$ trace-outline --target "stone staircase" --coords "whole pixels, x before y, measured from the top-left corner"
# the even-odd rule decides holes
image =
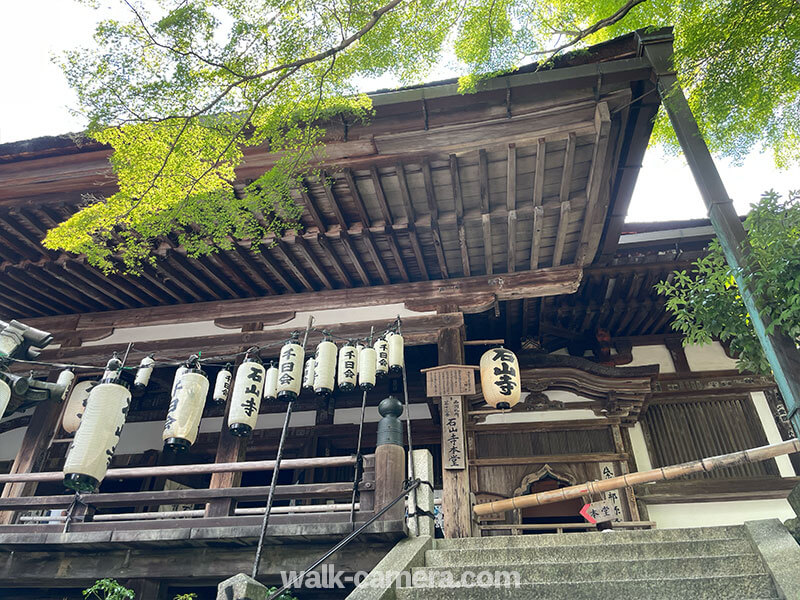
[[[561,600],[593,600],[602,598],[664,600],[762,600],[784,598],[778,591],[757,548],[750,539],[744,526],[702,528],[506,536],[444,540],[435,540],[435,547],[424,552],[424,566],[412,568],[414,587],[396,587],[396,600],[486,600],[498,598]],[[495,571],[519,572],[519,584],[506,587],[502,576],[495,579]],[[474,585],[473,575],[481,572],[489,572],[484,576],[484,584],[494,579],[489,586]],[[465,574],[472,585],[463,585],[462,578]]]

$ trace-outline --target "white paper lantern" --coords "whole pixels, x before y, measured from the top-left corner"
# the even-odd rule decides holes
[[[358,379],[359,387],[363,390],[369,390],[375,387],[376,377],[377,355],[375,349],[370,347],[363,347],[360,352],[358,364],[359,368]]]
[[[500,347],[485,352],[481,358],[480,364],[481,386],[484,399],[490,406],[501,409],[508,409],[520,402],[521,392],[519,369],[517,358],[511,350]]]
[[[114,357],[115,358],[110,359],[107,364],[101,380],[106,382],[117,381],[119,377],[121,371],[122,363],[118,358]]]
[[[271,401],[277,401],[278,381],[279,372],[277,366],[276,368],[272,362],[266,372],[266,381],[264,389],[264,399]]]
[[[262,364],[256,360],[249,357],[238,367],[233,387],[230,411],[228,420],[230,433],[239,437],[248,436],[255,427],[258,416],[264,388],[266,370]]]
[[[182,365],[177,368],[173,381],[171,389],[171,395],[174,394],[175,387],[176,387],[183,373],[187,372],[189,369],[186,365]]]
[[[357,373],[356,366],[357,361],[356,356],[356,350],[355,346],[348,342],[339,351],[337,380],[338,388],[343,392],[349,392],[355,389]]]
[[[56,384],[64,387],[64,391],[60,399],[62,402],[68,398],[72,389],[75,378],[75,373],[69,369],[65,369],[59,373]],[[0,411],[0,416],[2,415],[2,411]]]
[[[176,451],[185,451],[195,442],[209,387],[209,381],[201,369],[191,369],[182,374],[173,390],[168,412],[162,435],[165,449],[170,449]]]
[[[2,417],[10,401],[11,397],[11,389],[9,385],[2,379],[0,379],[0,417]]]
[[[302,387],[305,389],[314,390],[315,368],[315,358],[312,356],[306,360],[306,363],[303,376],[303,383]]]
[[[388,342],[383,338],[379,338],[374,344],[374,348],[376,352],[376,376],[379,378],[383,378],[388,374],[389,364],[389,359]]]
[[[361,355],[361,351],[365,346],[361,342],[357,342],[355,348],[356,346],[356,372],[358,377],[359,369],[359,363]]]
[[[221,404],[226,403],[230,392],[232,380],[232,373],[228,365],[219,371],[215,380],[215,384],[212,399],[214,403]]]
[[[290,341],[282,346],[280,356],[278,371],[278,391],[277,396],[279,400],[292,401],[296,399],[299,395],[301,390],[303,369],[305,354],[303,347],[294,341]]]
[[[314,389],[315,393],[319,395],[327,395],[333,392],[335,384],[335,379],[337,359],[337,349],[335,344],[329,340],[324,340],[317,346],[315,360]]]
[[[155,361],[151,355],[142,359],[137,370],[134,381],[132,392],[137,396],[142,394],[149,383],[154,367]]]
[[[62,427],[65,432],[71,434],[78,430],[87,402],[91,389],[97,385],[98,381],[86,380],[74,385],[67,399],[62,418]]]
[[[398,333],[392,333],[387,336],[388,348],[389,371],[393,373],[401,373],[404,367],[404,343],[403,336]]]
[[[100,383],[91,390],[81,422],[73,442],[70,446],[63,469],[65,486],[78,491],[93,491],[104,478],[118,442],[130,406],[131,392],[122,385],[115,383]]]

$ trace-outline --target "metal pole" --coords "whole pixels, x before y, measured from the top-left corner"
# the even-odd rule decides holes
[[[362,398],[358,437],[357,441],[356,458],[351,504],[350,517],[351,526],[355,529],[355,505],[358,492],[358,485],[363,464],[361,454],[363,427],[364,424],[367,390],[363,390]],[[369,346],[373,345],[374,327],[371,327],[369,339]]]
[[[408,454],[408,473],[410,481],[416,480],[413,459],[413,448],[409,402],[408,393],[406,361],[404,355],[402,373],[404,397],[406,428],[407,432]],[[417,502],[416,487],[408,493],[411,506],[411,510],[408,516],[413,516],[415,523],[415,535],[419,535],[419,519],[417,511]],[[398,314],[397,323],[398,333],[401,333],[402,320]]]
[[[252,578],[256,579],[263,550],[263,546],[275,493],[275,489],[277,484],[284,445],[290,422],[294,401],[288,401],[285,418],[277,451],[276,459],[264,514],[262,522],[257,550],[252,571]],[[302,346],[304,350],[308,339],[308,335],[313,323],[313,316],[310,316],[306,328]]]

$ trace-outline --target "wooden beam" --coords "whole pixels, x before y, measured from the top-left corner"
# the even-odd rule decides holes
[[[486,214],[490,212],[490,193],[488,167],[488,157],[485,149],[480,149],[478,153],[479,155],[479,184],[481,208],[481,213]]]
[[[370,280],[365,266],[359,254],[355,249],[349,233],[349,227],[344,216],[339,207],[338,202],[332,189],[326,185],[325,190],[328,200],[334,208],[336,216],[340,229],[340,239],[348,256],[356,269],[360,277],[366,286],[370,286]],[[351,172],[345,169],[345,179],[352,197],[362,220],[362,231],[366,231],[365,242],[383,282],[388,284],[388,276],[384,269],[376,248],[369,232],[370,219]]]
[[[438,208],[429,160],[427,158],[422,161],[422,172],[427,201],[430,214],[430,222],[431,232],[434,242],[434,246],[438,263],[442,278],[448,279],[449,275],[441,240],[441,236],[438,224]]]
[[[540,249],[544,216],[543,206],[535,206],[533,210],[533,216],[532,239],[531,246],[530,269],[534,270],[539,268],[540,253]]]
[[[347,272],[342,263],[328,239],[323,235],[317,235],[314,239],[316,240],[331,261],[334,269],[345,287],[353,287],[353,282],[350,276]]]
[[[387,242],[389,246],[403,281],[408,282],[410,279],[399,246],[396,234],[392,229],[391,226],[387,226],[385,234]]]
[[[560,214],[554,250],[552,265],[554,267],[560,266],[562,262],[564,248],[570,217],[570,201],[563,201],[560,206]]]
[[[142,270],[141,277],[146,280],[152,285],[172,298],[178,303],[186,303],[187,298],[191,299],[191,295],[182,296],[169,287],[159,272],[149,265],[145,265]]]
[[[351,169],[347,168],[342,171],[349,189],[361,221],[364,227],[371,227],[372,222],[357,186]]]
[[[507,222],[507,229],[508,233],[507,244],[507,271],[511,273],[515,272],[516,266],[516,237],[517,214],[516,210],[512,210],[508,213]]]
[[[534,176],[533,195],[533,206],[536,207],[542,206],[543,200],[543,191],[545,175],[546,143],[546,138],[539,138],[537,144],[536,164]]]
[[[315,288],[305,273],[302,266],[288,247],[286,243],[281,239],[277,239],[274,248],[279,257],[288,265],[289,269],[305,289],[311,292],[315,291]]]
[[[392,283],[385,266],[380,252],[369,228],[364,228],[361,233],[361,237],[367,247],[368,252],[383,284],[387,285]]]
[[[576,144],[576,135],[573,131],[568,137],[565,150],[565,154],[562,172],[562,176],[559,199],[562,204],[568,201],[569,197],[573,171],[574,159]]]
[[[241,295],[226,281],[226,277],[218,274],[222,272],[223,268],[219,265],[219,261],[215,255],[209,255],[205,256],[201,256],[195,259],[195,264],[199,265],[202,274],[226,294],[232,298],[236,298]],[[237,277],[235,269],[233,272],[227,275],[234,279]]]
[[[624,461],[628,459],[628,453],[588,453],[556,454],[518,457],[512,456],[497,458],[491,458],[475,459],[471,461],[472,465],[478,467],[490,467],[514,465],[524,465],[548,463],[574,463],[597,462]]]
[[[579,264],[591,262],[593,252],[599,240],[590,239],[594,234],[596,214],[602,189],[603,177],[603,170],[606,160],[610,138],[611,119],[608,104],[604,102],[599,102],[596,107],[595,118],[595,138],[593,156],[586,190],[587,202],[584,212],[584,219],[578,252],[576,259]]]
[[[393,221],[386,197],[383,188],[381,181],[380,174],[376,166],[372,166],[370,170],[373,185],[376,196],[384,221],[387,226],[392,226]]]
[[[130,301],[122,297],[116,293],[116,289],[108,290],[107,278],[95,274],[91,268],[86,268],[81,264],[67,261],[60,264],[62,271],[69,274],[69,276],[82,282],[91,288],[95,290],[112,301],[111,303],[100,301],[102,303],[117,309],[116,303],[120,306],[125,307],[130,305]],[[51,268],[54,275],[57,273],[55,264]],[[43,265],[46,270],[48,265]]]
[[[256,261],[262,263],[267,269],[285,289],[287,293],[295,293],[296,290],[283,269],[272,257],[267,248],[262,247],[252,253]]]
[[[303,181],[298,191],[302,199],[304,205],[320,233],[324,234],[327,230],[325,223],[316,207],[313,200],[307,190],[307,185],[305,181]]]
[[[319,292],[298,294],[290,300],[279,296],[132,309],[81,314],[78,318],[79,328],[124,327],[173,323],[183,323],[227,317],[245,317],[285,311],[289,301],[294,311],[325,310],[363,306],[374,306],[395,303],[400,299],[406,303],[421,306],[425,304],[456,304],[460,306],[472,306],[476,299],[489,299],[505,300],[573,293],[578,289],[582,278],[582,270],[576,267],[559,267],[534,271],[521,271],[498,279],[482,276],[454,279],[445,286],[439,281],[400,283],[387,286],[317,291]],[[51,331],[59,331],[64,329],[64,317],[43,317],[29,320],[29,325]]]
[[[467,277],[471,275],[470,262],[466,236],[466,232],[463,220],[464,214],[464,209],[462,189],[457,156],[453,153],[449,157],[451,184],[454,198],[456,221],[458,232],[459,245],[461,253],[463,274]]]
[[[332,181],[333,176],[323,172],[320,183],[323,187],[327,199],[331,207],[332,212],[334,212],[335,218],[342,232],[348,231],[349,227],[346,219],[336,198],[331,185],[328,182],[329,177]]]
[[[139,360],[148,353],[155,352],[160,356],[174,360],[180,360],[202,348],[211,355],[227,357],[237,355],[242,347],[261,346],[277,344],[290,337],[295,328],[269,329],[259,331],[228,333],[195,337],[151,341],[146,344],[137,345],[130,353],[131,360]],[[404,319],[404,331],[405,343],[409,346],[435,343],[438,329],[444,326],[460,326],[464,321],[461,313],[439,315],[429,315],[417,317],[408,317]],[[59,362],[69,360],[75,362],[84,361],[88,364],[102,364],[114,351],[124,352],[127,344],[122,342],[108,344],[52,349],[46,349],[42,354],[42,359]],[[351,323],[326,325],[326,329],[339,336],[354,339],[367,337],[372,326],[379,332],[386,326],[385,319]],[[284,306],[287,301],[283,298]]]
[[[493,264],[494,260],[493,253],[492,230],[491,221],[491,215],[485,213],[482,217],[483,240],[484,248],[485,271],[487,275],[493,274]]]
[[[423,250],[416,229],[416,215],[408,186],[407,180],[404,167],[402,163],[397,163],[395,167],[403,206],[405,211],[408,225],[408,233],[409,241],[423,280],[428,280],[430,279],[426,264],[425,265]]]
[[[20,274],[15,272],[16,267],[4,269],[3,274],[6,280],[13,280],[16,284],[12,289],[22,297],[25,296],[25,303],[30,303],[42,309],[49,314],[61,312],[69,313],[74,312],[80,312],[73,307],[47,295],[42,294],[40,289],[35,281],[24,273]],[[107,306],[113,307],[113,305],[105,304]]]
[[[354,266],[365,286],[370,286],[371,282],[366,269],[359,255],[355,250],[353,246],[353,242],[346,230],[340,230],[340,241],[345,249],[346,254],[347,254]]]
[[[190,263],[187,257],[179,252],[167,250],[166,261],[174,266],[186,279],[192,282],[192,285],[204,291],[212,297],[218,300],[222,300],[223,296],[214,289],[199,275],[195,272],[194,268]]]
[[[302,235],[294,235],[292,239],[293,239],[295,247],[298,248],[305,259],[311,266],[313,271],[326,289],[333,289],[333,285],[326,272],[326,269],[322,266],[305,239]]]
[[[506,205],[509,213],[516,210],[516,191],[517,187],[516,183],[517,167],[516,168],[517,158],[516,145],[512,143],[508,145],[507,152],[507,165],[506,188]]]
[[[251,288],[261,288],[269,294],[277,294],[276,290],[266,278],[266,273],[259,268],[255,263],[252,256],[252,252],[241,248],[238,244],[234,244],[231,253],[224,253],[229,264],[238,265],[244,275],[252,282]],[[252,295],[257,296],[262,295],[263,291],[257,291]]]

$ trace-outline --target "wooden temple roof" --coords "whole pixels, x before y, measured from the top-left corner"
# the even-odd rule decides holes
[[[40,243],[47,230],[76,212],[83,194],[108,195],[116,189],[105,146],[66,136],[0,145],[0,318],[26,318],[207,302],[507,274],[611,261],[659,102],[650,80],[651,70],[630,35],[559,60],[555,69],[537,71],[535,65],[489,81],[481,92],[459,95],[455,81],[372,94],[376,114],[367,125],[328,124],[325,166],[329,179],[307,181],[307,190],[295,196],[304,209],[301,229],[267,241],[255,254],[244,241],[231,250],[192,260],[173,238],[159,240],[157,267],[147,267],[141,277],[102,274],[82,257],[44,249]],[[241,186],[259,176],[276,158],[263,148],[248,149],[243,165],[236,172]]]

